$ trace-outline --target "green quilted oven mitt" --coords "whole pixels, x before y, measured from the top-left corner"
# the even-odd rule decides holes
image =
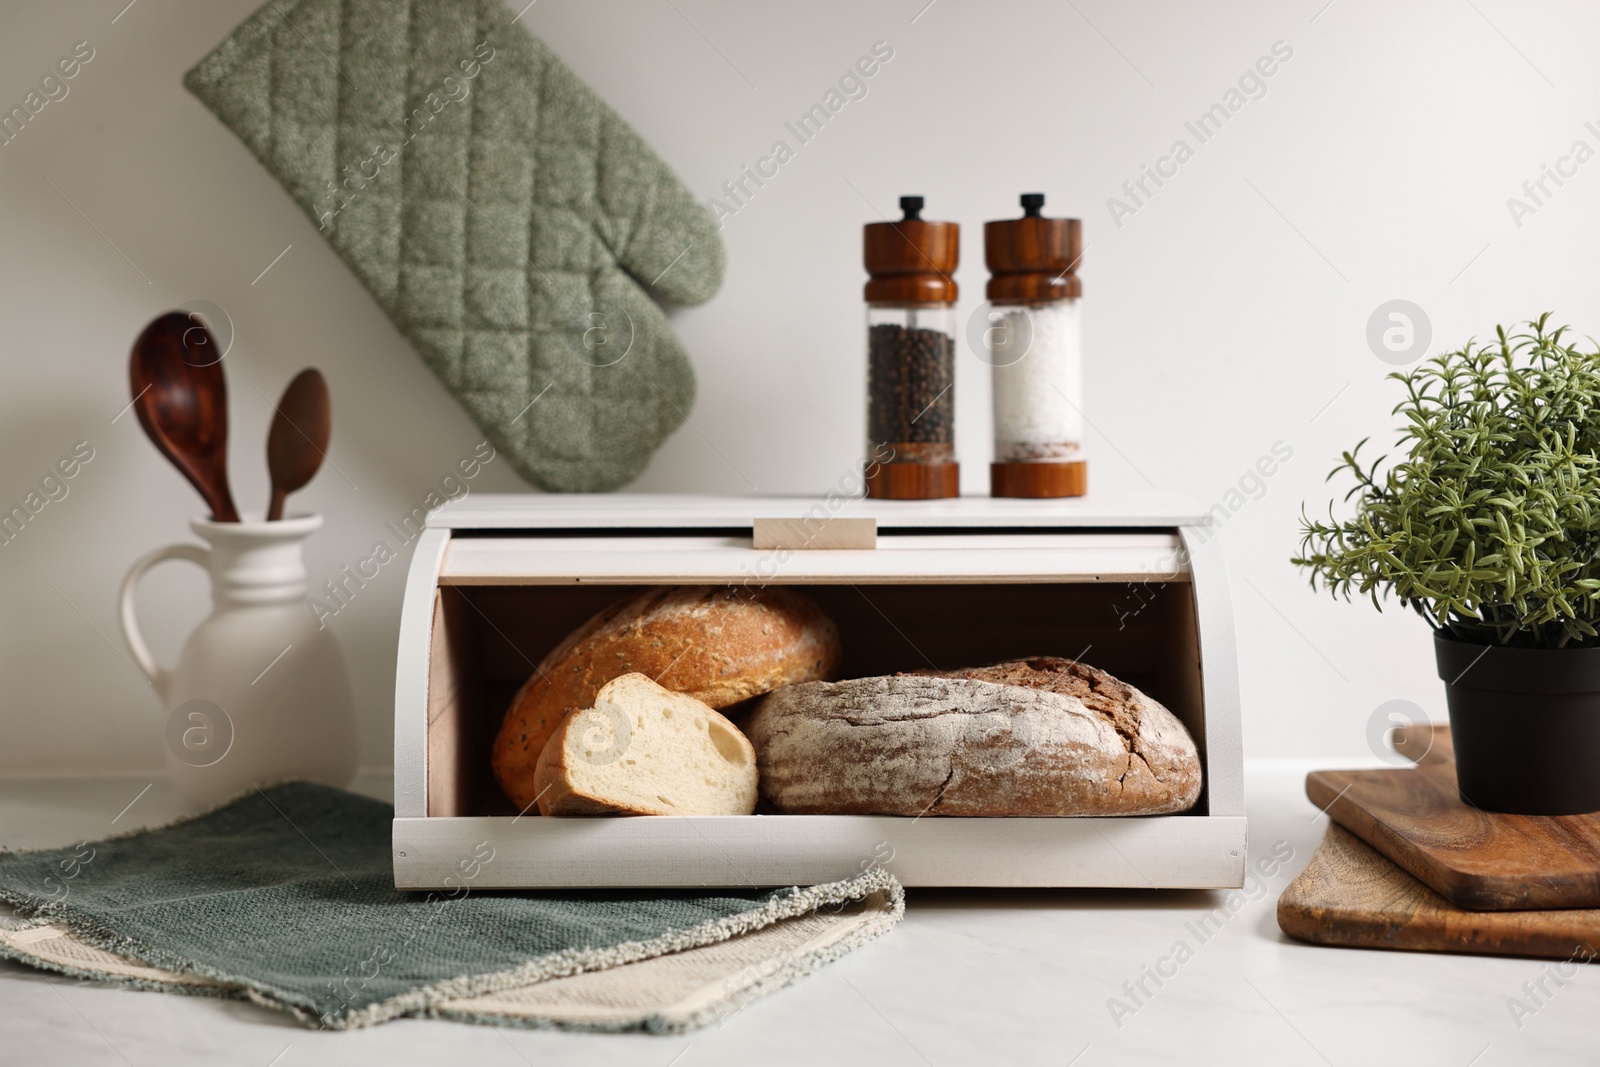
[[[725,258],[714,220],[640,138],[497,0],[270,0],[187,75],[184,83],[248,146],[300,205],[477,424],[528,480],[550,491],[615,489],[639,475],[655,448],[685,421],[694,393],[693,369],[654,298],[680,304],[703,303],[720,285]]]

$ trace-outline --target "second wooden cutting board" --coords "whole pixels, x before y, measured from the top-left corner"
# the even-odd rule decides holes
[[[1348,947],[1537,957],[1589,962],[1600,953],[1600,909],[1488,912],[1459,909],[1337,825],[1330,825],[1315,855],[1278,900],[1277,923],[1287,936],[1307,942]]]

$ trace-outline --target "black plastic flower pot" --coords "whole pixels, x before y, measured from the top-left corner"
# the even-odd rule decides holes
[[[1481,810],[1528,815],[1566,815],[1600,811],[1600,648],[1532,649],[1468,644],[1436,632],[1435,646],[1439,677],[1444,680],[1461,800]]]

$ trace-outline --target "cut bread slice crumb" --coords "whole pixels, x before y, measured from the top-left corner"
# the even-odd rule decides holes
[[[542,751],[534,774],[540,811],[545,815],[631,814],[638,815],[744,815],[753,813],[757,796],[757,770],[753,747],[732,722],[696,698],[668,690],[641,673],[629,673],[612,680],[598,691],[594,707],[569,714]]]

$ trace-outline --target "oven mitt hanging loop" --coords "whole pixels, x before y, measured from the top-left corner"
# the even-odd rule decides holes
[[[523,476],[548,491],[596,491],[617,488],[640,474],[656,448],[685,421],[695,393],[692,369],[657,300],[692,305],[709,299],[720,285],[725,257],[713,218],[630,127],[496,0],[270,0],[185,77],[185,85],[236,133],[304,210],[442,382]]]

